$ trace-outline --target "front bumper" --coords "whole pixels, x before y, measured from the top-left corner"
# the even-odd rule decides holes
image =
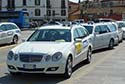
[[[65,64],[66,66],[65,62],[53,62],[39,63],[24,63],[20,62],[16,63],[18,62],[15,63],[11,61],[8,61],[7,63],[8,69],[10,72],[14,72],[17,73],[15,72],[28,73],[37,73],[52,74],[61,74],[65,73]],[[29,67],[24,66],[26,65],[29,65]]]

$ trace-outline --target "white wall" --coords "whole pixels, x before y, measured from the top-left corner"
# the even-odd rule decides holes
[[[46,5],[46,0],[40,0],[41,2],[40,6],[36,6],[35,3],[35,1],[33,0],[27,0],[27,2],[26,6],[23,6],[23,4],[22,0],[15,0],[16,9],[14,10],[18,10],[27,9],[28,13],[29,11],[29,16],[32,18],[39,18],[37,19],[46,18],[44,17],[46,14],[46,7],[45,9]],[[66,2],[66,16],[61,16],[61,0],[49,0],[52,2],[50,2],[52,7],[51,10],[51,14],[53,9],[54,11],[55,9],[55,13],[59,15],[57,15],[53,17],[57,17],[61,19],[62,18],[68,18],[68,0],[64,1]],[[8,10],[6,8],[7,4],[7,0],[2,0],[2,10]],[[41,16],[35,16],[35,9],[40,9],[41,11]],[[51,18],[53,18],[52,15]]]

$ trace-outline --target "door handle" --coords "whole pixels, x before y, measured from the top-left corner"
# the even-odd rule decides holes
[[[13,32],[11,31],[6,33],[8,34],[6,35],[13,35]]]

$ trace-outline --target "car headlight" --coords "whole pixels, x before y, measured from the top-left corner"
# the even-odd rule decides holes
[[[18,54],[14,54],[13,50],[12,52],[11,50],[8,54],[8,58],[7,56],[8,60],[13,60],[14,58],[15,62],[18,58]]]
[[[16,61],[18,58],[18,54],[14,54],[14,60]]]
[[[51,58],[51,56],[50,55],[46,55],[45,57],[45,61],[48,62]]]
[[[62,57],[62,53],[60,52],[58,52],[52,55],[52,61],[57,62],[55,61],[59,61]]]
[[[12,60],[14,56],[14,54],[11,50],[8,54],[7,58],[9,59],[7,60]]]

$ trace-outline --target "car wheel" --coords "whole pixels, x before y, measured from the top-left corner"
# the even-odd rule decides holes
[[[67,60],[65,72],[64,76],[66,77],[64,78],[70,78],[72,74],[72,58],[69,56]]]
[[[16,44],[18,43],[18,36],[14,36],[13,38],[13,42],[11,43]]]
[[[123,35],[122,38],[120,42],[122,43],[123,41]]]
[[[123,39],[121,39],[121,44],[123,41]]]
[[[112,40],[110,40],[109,45],[109,49],[113,49],[114,45],[114,41]]]
[[[90,47],[87,52],[87,57],[86,62],[89,64],[91,62],[92,56],[92,51]]]

